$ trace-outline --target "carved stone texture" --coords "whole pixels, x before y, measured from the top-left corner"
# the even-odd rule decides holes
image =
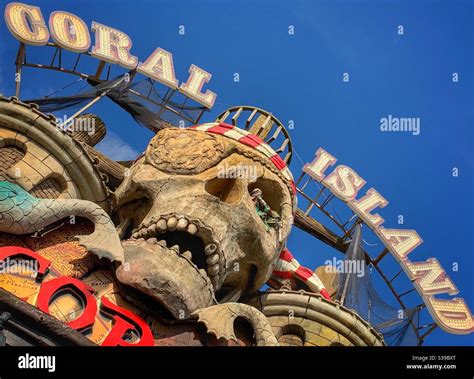
[[[28,192],[33,191],[36,197],[44,198],[77,199],[89,200],[108,210],[109,205],[107,188],[103,182],[100,173],[84,150],[81,143],[74,141],[69,133],[61,129],[56,125],[54,117],[39,112],[35,106],[22,103],[16,99],[0,97],[0,152],[2,159],[0,166],[0,179],[9,181],[18,185]]]
[[[280,345],[307,346],[381,346],[385,345],[382,335],[375,330],[364,320],[354,312],[338,304],[327,300],[318,295],[304,292],[284,291],[269,291],[252,298],[248,303],[259,309],[267,318]]]
[[[31,195],[38,198],[47,199],[58,199],[63,191],[63,189],[59,181],[55,178],[49,177],[38,184],[34,186],[30,192]]]
[[[227,340],[232,340],[237,342],[237,338],[234,329],[234,324],[237,318],[242,318],[248,322],[252,327],[255,333],[256,346],[278,346],[278,342],[273,332],[270,324],[266,317],[258,310],[250,305],[237,303],[226,303],[217,305],[196,311],[195,314],[198,318],[198,321],[205,324],[209,333],[213,334],[218,339],[223,338]]]
[[[12,144],[7,146],[4,141],[4,146],[0,148],[0,152],[2,159],[0,162],[0,180],[7,180],[8,178],[6,174],[10,168],[14,166],[25,157],[25,153],[23,150]]]
[[[195,133],[174,128],[169,128],[160,132],[159,138],[153,138],[150,143],[147,152],[147,161],[162,171],[170,173],[196,174],[216,165],[226,156],[230,154],[232,150],[232,146],[223,139],[219,139],[214,135],[203,133]]]

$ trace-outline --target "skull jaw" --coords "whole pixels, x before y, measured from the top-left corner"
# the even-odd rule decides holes
[[[175,252],[175,251],[159,245],[146,243],[145,241],[125,241],[122,243],[125,254],[125,263],[116,270],[117,279],[123,284],[127,285],[149,296],[160,303],[177,319],[188,319],[193,312],[199,309],[208,307],[216,304],[213,287],[208,278],[200,273],[198,268],[186,259]]]
[[[266,282],[271,272],[270,267],[280,248],[275,231],[268,230],[250,207],[223,204],[210,197],[206,196],[195,196],[192,202],[186,197],[162,198],[160,202],[155,202],[137,230],[147,229],[156,219],[184,218],[198,227],[196,235],[206,244],[216,243],[224,261],[223,279],[217,287],[210,286],[211,290],[219,302],[231,302],[238,301],[240,297],[256,291]],[[186,264],[185,269],[178,271],[169,268],[176,266],[175,261],[179,257],[172,251],[157,246],[158,251],[154,255],[140,254],[130,254],[132,244],[137,244],[142,249],[151,250],[144,241],[133,239],[124,242],[124,248],[130,272],[120,270],[122,281],[156,299],[174,314],[173,309],[190,311],[202,307],[209,303],[200,299],[196,305],[188,298],[195,298],[196,287],[193,281],[188,279],[193,275],[202,276],[195,268],[189,273],[190,265]],[[142,277],[153,283],[155,288],[162,287],[166,290],[159,291],[137,282],[136,277]],[[164,235],[157,232],[151,235],[140,235],[136,237],[163,239]],[[147,263],[140,265],[140,259]],[[180,246],[180,241],[175,241]],[[137,263],[132,265],[132,260]],[[193,250],[193,261],[195,255]]]

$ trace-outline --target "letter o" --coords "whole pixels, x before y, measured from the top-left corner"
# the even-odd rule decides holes
[[[82,314],[77,318],[66,324],[77,331],[89,328],[94,324],[97,311],[97,305],[96,300],[93,294],[94,289],[77,279],[70,277],[60,277],[43,283],[41,286],[36,305],[40,310],[49,315],[49,306],[52,299],[58,292],[68,287],[72,287],[76,294],[80,296],[85,305]]]
[[[83,53],[89,50],[91,43],[90,33],[85,22],[77,16],[68,12],[60,11],[56,11],[51,13],[49,20],[49,27],[51,36],[57,45],[67,50],[79,53]],[[73,28],[74,34],[72,31]]]

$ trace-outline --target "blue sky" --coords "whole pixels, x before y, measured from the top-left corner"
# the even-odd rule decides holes
[[[471,159],[474,116],[474,1],[445,1],[398,0],[374,1],[274,1],[199,0],[171,1],[152,0],[95,1],[77,0],[73,2],[35,0],[28,3],[40,6],[46,19],[51,11],[64,10],[77,14],[89,25],[94,21],[115,27],[127,33],[133,40],[132,52],[143,60],[158,46],[173,53],[177,79],[186,81],[189,64],[193,63],[214,74],[208,87],[219,95],[214,108],[202,118],[209,122],[227,107],[243,104],[253,105],[272,111],[285,125],[292,119],[295,125],[291,133],[294,148],[304,162],[310,162],[319,146],[338,158],[338,163],[353,167],[368,183],[363,191],[373,186],[391,203],[380,212],[387,227],[416,229],[425,242],[409,257],[414,262],[437,256],[472,310],[474,306],[473,270],[473,164]],[[146,147],[151,135],[111,102],[106,100],[92,109],[104,119],[109,131],[108,137],[101,145],[102,150],[116,159],[132,159]],[[300,231],[294,230],[288,246],[302,263],[313,269],[337,253]],[[30,70],[25,71],[21,98],[36,98],[45,95],[75,79],[61,74]],[[13,94],[14,60],[18,44],[2,22],[0,28],[1,43],[0,92],[9,96]],[[407,133],[384,133],[380,131],[380,119],[387,116],[420,118],[421,132],[418,136]],[[450,335],[438,329],[426,340],[428,345],[473,345],[474,337]],[[291,165],[294,176],[300,175],[301,163],[295,155]],[[404,226],[397,225],[397,215],[404,215]],[[36,49],[37,57],[45,56],[45,49]],[[452,73],[459,73],[459,82],[452,82]],[[452,177],[453,167],[458,167],[459,177]],[[295,35],[287,34],[290,25],[294,25]],[[457,272],[451,271],[454,261],[460,266]],[[185,35],[178,34],[180,24],[185,27]],[[349,73],[349,82],[343,82],[343,73]],[[399,25],[404,27],[404,35],[397,34]],[[234,82],[234,73],[239,73],[240,82]],[[367,236],[367,243],[378,243],[374,240]]]

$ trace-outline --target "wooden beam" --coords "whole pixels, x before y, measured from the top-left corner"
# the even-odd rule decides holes
[[[294,224],[298,228],[307,232],[320,240],[342,252],[346,252],[348,245],[343,243],[339,236],[311,217],[305,214],[301,209],[297,209],[295,213]]]
[[[101,153],[92,147],[84,143],[83,142],[83,146],[87,153],[92,159],[96,161],[99,171],[103,172],[109,176],[117,180],[121,181],[123,180],[126,167],[123,166],[115,161],[112,160]]]

